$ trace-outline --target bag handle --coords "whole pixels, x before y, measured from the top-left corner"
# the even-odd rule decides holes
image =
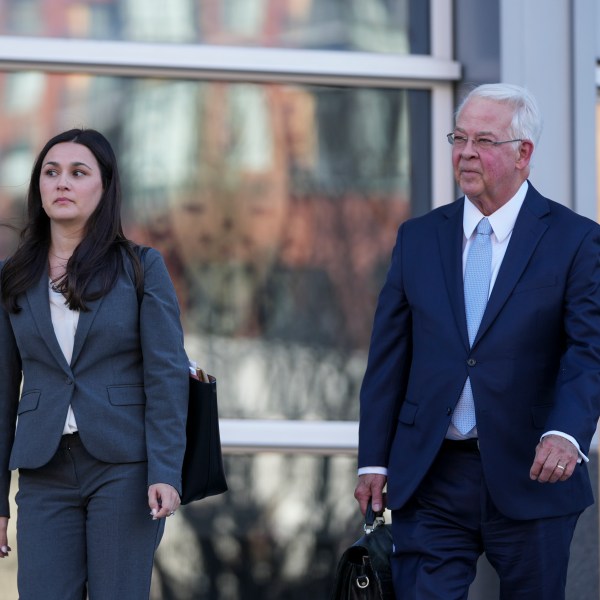
[[[373,511],[371,499],[369,499],[367,507],[365,514],[365,522],[363,528],[366,534],[372,533],[376,528],[385,524],[385,519],[383,515],[383,511],[376,513]]]

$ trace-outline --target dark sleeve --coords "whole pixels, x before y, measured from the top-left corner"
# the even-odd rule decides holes
[[[140,331],[144,370],[144,383],[146,398],[145,428],[148,459],[148,484],[165,483],[172,485],[181,493],[181,470],[185,448],[185,432],[189,386],[188,363],[184,345],[179,306],[173,285],[162,257],[156,250],[149,249],[144,258],[144,291],[140,304]]]
[[[359,454],[358,467],[372,466],[387,467],[390,448],[394,437],[399,410],[405,391],[411,359],[412,340],[411,335],[411,313],[404,289],[402,272],[403,268],[403,226],[399,231],[387,277],[378,299],[371,338],[367,367],[360,394]]]
[[[557,382],[554,408],[550,414],[545,429],[566,432],[577,440],[583,453],[588,454],[592,438],[595,433],[600,412],[600,226],[594,225],[584,238],[572,262],[565,289],[564,306],[565,350],[562,357]]]
[[[11,474],[8,468],[10,454],[14,438],[18,402],[22,375],[20,355],[17,346],[8,314],[2,305],[0,305],[0,516],[10,516],[8,499],[10,486]]]

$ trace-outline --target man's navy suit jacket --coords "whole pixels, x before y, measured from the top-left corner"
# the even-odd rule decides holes
[[[96,459],[111,463],[148,461],[148,483],[167,483],[181,491],[181,467],[184,453],[189,377],[177,299],[163,259],[157,251],[150,249],[145,255],[144,296],[139,302],[129,262],[119,277],[114,288],[102,298],[89,303],[89,312],[80,312],[71,362],[67,362],[55,335],[50,314],[47,274],[19,300],[20,312],[12,315],[0,306],[0,515],[8,516],[9,469],[41,467],[52,458],[60,442],[69,404],[73,407],[82,443]]]
[[[513,519],[532,519],[575,513],[594,502],[586,465],[578,465],[569,481],[542,485],[528,477],[541,434],[554,429],[573,436],[587,455],[596,426],[600,405],[600,226],[541,195],[530,185],[516,223],[473,346],[469,347],[463,293],[463,199],[401,224],[387,277],[380,295],[375,316],[367,369],[361,390],[359,467],[383,466],[388,468],[388,507],[398,509],[411,497],[439,451],[467,376],[472,380],[482,467],[489,492],[499,511]]]

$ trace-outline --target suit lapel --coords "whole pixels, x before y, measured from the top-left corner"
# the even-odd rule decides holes
[[[447,219],[438,226],[438,238],[443,270],[451,306],[454,314],[457,327],[466,349],[469,348],[468,332],[466,322],[463,283],[462,253],[463,247],[463,217],[464,197],[448,205],[445,215]]]
[[[70,368],[61,349],[55,334],[51,318],[49,296],[49,279],[45,272],[36,284],[27,290],[25,295],[34,321],[42,338],[46,344],[50,352],[55,358],[61,367],[68,373],[70,373]]]
[[[87,305],[89,310],[85,312],[80,312],[80,314],[75,337],[71,363],[71,365],[74,365],[84,345],[85,340],[88,334],[92,324],[97,314],[103,299],[103,298],[88,302]]]
[[[548,202],[529,184],[530,188],[518,216],[503,260],[476,337],[473,346],[482,337],[493,322],[504,305],[527,266],[540,240],[547,229],[547,225],[541,221],[541,217],[549,212]]]
[[[36,285],[29,289],[25,294],[34,320],[38,329],[48,348],[59,364],[67,373],[71,373],[71,366],[74,365],[83,345],[102,302],[102,298],[87,303],[89,311],[80,313],[75,337],[71,363],[68,364],[56,337],[51,319],[48,284],[48,278],[45,273]]]

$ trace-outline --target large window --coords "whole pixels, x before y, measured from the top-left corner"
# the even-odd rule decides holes
[[[165,257],[181,303],[187,353],[217,378],[230,493],[183,508],[170,523],[156,562],[155,599],[241,600],[326,598],[340,549],[359,533],[359,516],[353,497],[358,392],[364,371],[375,304],[400,222],[454,198],[449,148],[444,136],[452,127],[452,82],[459,77],[459,66],[451,60],[450,0],[322,0],[5,0],[0,11],[0,221],[20,225],[33,159],[49,137],[70,127],[95,127],[107,135],[118,154],[124,191],[124,220],[129,237],[159,249]],[[17,236],[4,227],[0,231],[0,256],[8,255]],[[0,580],[14,582],[14,558],[0,562]]]
[[[412,131],[427,131],[430,118],[427,91],[278,85],[232,84],[46,74],[31,72],[1,76],[0,89],[4,89],[6,127],[0,135],[0,152],[4,185],[0,190],[0,205],[11,208],[15,220],[22,211],[30,167],[44,138],[79,125],[99,128],[111,138],[120,160],[127,231],[134,240],[160,248],[166,259],[181,302],[188,352],[219,378],[223,417],[356,420],[358,415],[357,394],[365,362],[375,301],[386,270],[398,225],[411,214],[411,172],[428,179],[427,161],[428,147],[420,157],[411,145]],[[31,99],[24,106],[14,100],[25,95]]]

